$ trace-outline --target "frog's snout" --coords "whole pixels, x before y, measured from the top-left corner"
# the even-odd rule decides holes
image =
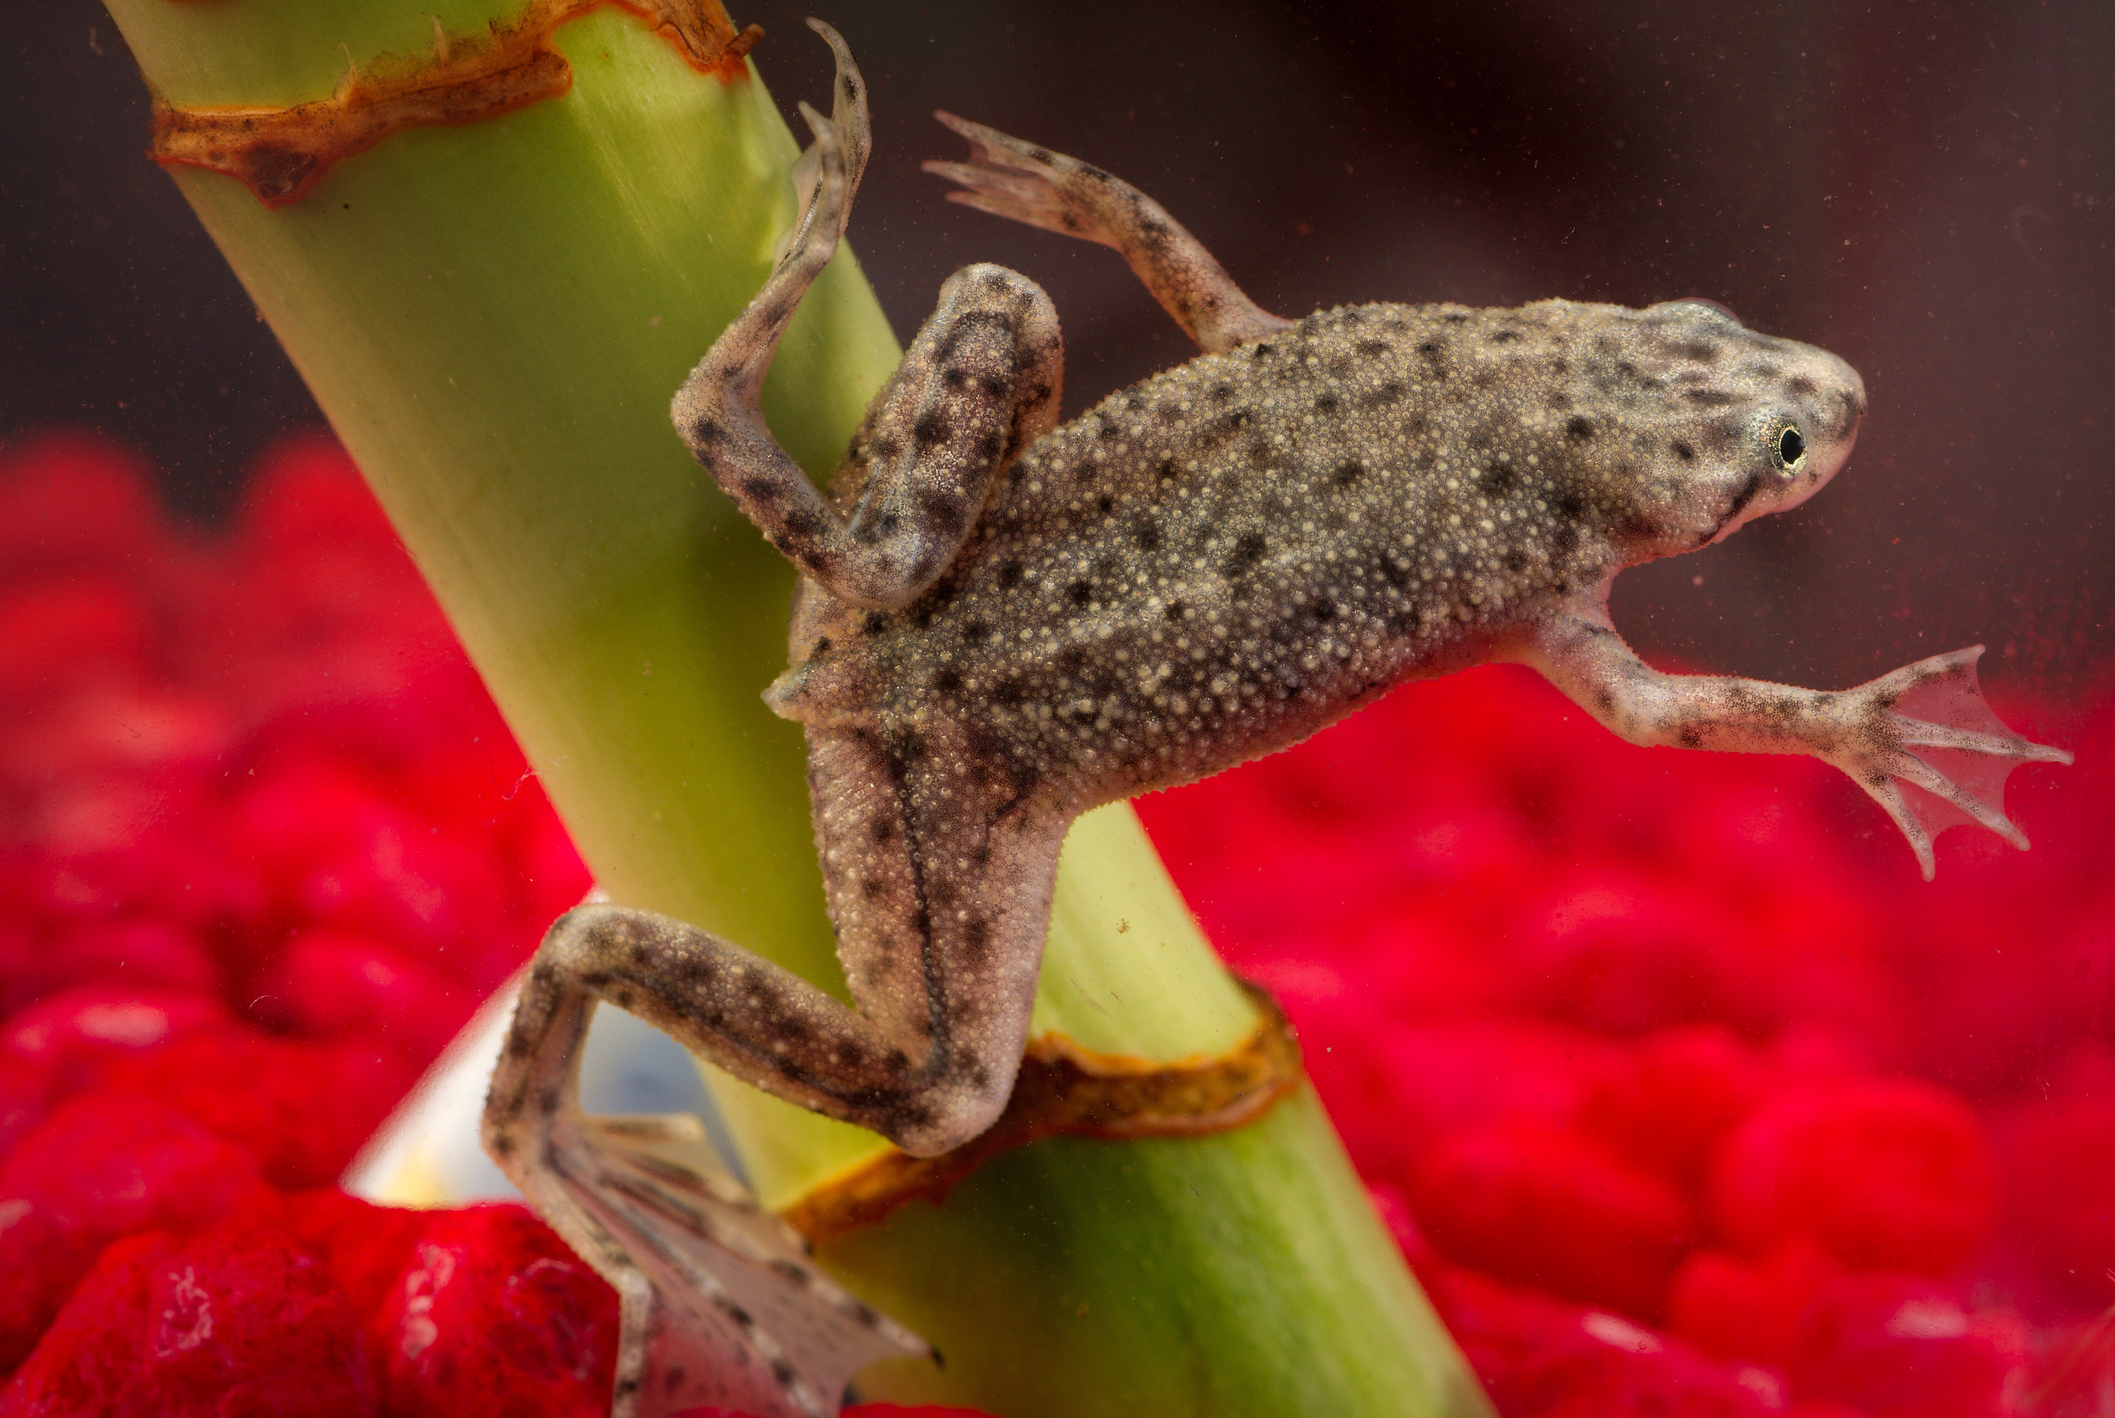
[[[1854,446],[1868,400],[1862,378],[1848,362],[1826,351],[1808,347],[1803,380],[1795,382],[1812,387],[1805,399],[1804,421],[1808,424],[1806,435],[1813,450],[1814,485],[1826,482],[1843,464]]]

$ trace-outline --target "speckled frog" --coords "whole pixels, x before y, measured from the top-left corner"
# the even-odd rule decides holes
[[[1703,547],[1818,492],[1849,456],[1867,400],[1858,373],[1826,351],[1754,332],[1706,301],[1676,301],[1640,310],[1551,299],[1514,310],[1375,304],[1284,319],[1261,310],[1158,204],[1100,169],[943,114],[972,147],[967,163],[928,163],[969,206],[1114,247],[1205,353],[1059,426],[1062,344],[1051,301],[1028,277],[988,263],[959,270],[868,413],[826,494],[812,486],[764,426],[757,395],[789,317],[837,247],[869,146],[863,84],[840,38],[818,23],[838,58],[833,117],[811,110],[802,221],[766,285],[674,397],[673,423],[701,464],[800,572],[788,670],[767,699],[807,732],[815,832],[853,1009],[729,941],[677,921],[609,904],[583,907],[556,923],[536,959],[487,1113],[487,1143],[554,1223],[626,1293],[627,1340],[618,1400],[648,1412],[672,1292],[705,1283],[729,1294],[679,1302],[792,1411],[835,1411],[829,1381],[861,1353],[915,1351],[915,1342],[789,1262],[778,1268],[812,1313],[834,1313],[834,1369],[759,1331],[757,1306],[719,1278],[670,1277],[648,1254],[701,1222],[611,1217],[622,1145],[583,1133],[564,1085],[593,997],[642,1015],[720,1067],[779,1097],[879,1132],[916,1155],[944,1152],[987,1128],[1006,1104],[1028,1032],[1061,842],[1073,817],[1107,801],[1191,781],[1299,741],[1401,683],[1493,660],[1531,664],[1614,732],[1634,743],[1814,755],[1850,773],[1895,819],[1930,875],[1934,831],[1966,819],[2026,846],[2000,806],[2004,774],[2021,761],[2068,758],[2009,733],[1979,698],[1972,649],[1931,658],[1842,693],[1652,671],[1618,638],[1605,609],[1611,578],[1629,565]]]

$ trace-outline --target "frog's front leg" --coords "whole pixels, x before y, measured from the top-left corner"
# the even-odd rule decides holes
[[[1907,838],[1928,881],[1935,873],[1932,837],[1949,826],[1977,823],[2024,850],[2029,842],[2003,812],[2003,786],[2010,772],[2024,762],[2070,763],[2070,753],[2033,743],[2010,731],[1984,701],[1974,671],[1982,646],[1927,658],[1851,690],[1827,692],[1735,677],[1667,675],[1647,667],[1621,639],[1597,605],[1554,614],[1534,625],[1522,657],[1598,720],[1632,743],[1729,751],[1809,754],[1841,768],[1885,808]]]
[[[1207,249],[1150,197],[1102,169],[941,111],[934,116],[971,142],[969,162],[927,161],[923,167],[964,187],[949,199],[990,213],[1116,248],[1153,295],[1206,353],[1219,353],[1290,327],[1294,323],[1262,309],[1243,293]]]

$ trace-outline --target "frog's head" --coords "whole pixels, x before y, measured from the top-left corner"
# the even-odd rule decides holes
[[[1626,528],[1616,533],[1626,559],[1644,560],[1710,545],[1758,516],[1795,507],[1819,490],[1846,462],[1867,403],[1862,379],[1845,361],[1819,348],[1751,331],[1722,306],[1690,298],[1628,312],[1627,355],[1649,392],[1630,400],[1616,421],[1644,466]]]

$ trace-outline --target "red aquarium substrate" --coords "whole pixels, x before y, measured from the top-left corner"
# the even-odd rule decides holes
[[[1637,750],[1613,740],[1526,672],[1493,668],[1406,690],[1292,753],[1139,805],[1180,884],[1231,964],[1276,992],[1299,1027],[1310,1071],[1398,1240],[1506,1417],[2093,1418],[2115,1407],[2115,1184],[2115,706],[2001,705],[2016,727],[2077,751],[2078,766],[2019,773],[2009,803],[2035,851],[1951,833],[1930,887],[1878,811],[1817,764]],[[571,1415],[605,1411],[616,1330],[614,1295],[520,1207],[411,1211],[369,1206],[331,1185],[371,1130],[588,879],[530,772],[378,510],[335,443],[290,437],[263,457],[234,526],[214,537],[171,521],[132,456],[90,436],[51,432],[0,448],[0,1374],[0,1414]]]

